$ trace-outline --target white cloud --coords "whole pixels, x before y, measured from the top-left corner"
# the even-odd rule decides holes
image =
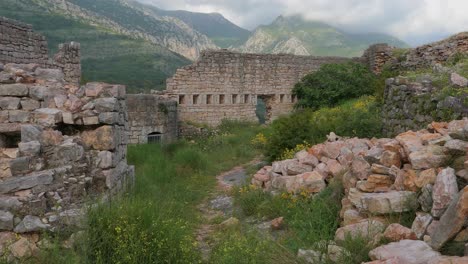
[[[445,36],[459,32],[468,30],[468,0],[139,0],[144,2],[151,3],[163,9],[179,9],[200,12],[217,12],[222,14],[228,19],[241,26],[252,29],[261,24],[268,24],[277,16],[283,14],[300,14],[309,19],[322,21],[353,32],[379,32],[392,34],[414,44],[419,44],[425,41],[432,41]]]

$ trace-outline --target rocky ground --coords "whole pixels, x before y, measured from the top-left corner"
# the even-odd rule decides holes
[[[336,232],[334,241],[327,241],[329,258],[333,259],[332,255],[347,254],[339,245],[347,236],[373,238],[368,242],[375,247],[369,254],[373,264],[394,263],[420,264],[427,263],[468,263],[468,162],[467,158],[468,142],[468,119],[443,123],[432,122],[426,129],[417,132],[409,131],[392,138],[373,139],[341,138],[332,133],[328,137],[328,141],[297,153],[294,159],[279,161],[260,169],[253,178],[251,183],[268,191],[286,190],[292,193],[307,191],[312,194],[321,192],[332,181],[340,181],[344,186],[346,197],[342,199],[341,226]],[[465,244],[465,256],[442,256],[443,247],[455,242]],[[298,256],[311,263],[320,263],[321,253],[305,249],[298,252]],[[411,214],[414,219],[411,228],[406,227],[390,216],[404,213]],[[379,247],[382,240],[388,242]]]

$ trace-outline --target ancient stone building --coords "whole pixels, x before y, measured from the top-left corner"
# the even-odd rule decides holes
[[[247,54],[237,53],[225,50],[209,51],[202,52],[200,59],[192,65],[179,69],[174,76],[167,81],[167,94],[177,101],[180,120],[208,124],[213,126],[217,125],[224,119],[232,119],[254,121],[258,120],[255,114],[257,102],[260,98],[265,101],[267,110],[266,115],[267,122],[279,116],[290,112],[296,100],[292,95],[292,88],[305,75],[318,69],[322,64],[349,61],[349,58],[329,57],[299,56],[282,54],[278,55],[268,54]]]
[[[130,94],[126,96],[128,108],[129,122],[129,142],[132,144],[157,143],[167,143],[177,139],[178,131],[177,102],[160,95],[152,94]]]
[[[0,17],[0,64],[13,63],[22,64],[33,63],[37,64],[43,68],[61,69],[64,74],[65,81],[75,83],[79,83],[81,76],[80,51],[80,45],[76,43],[60,44],[58,53],[54,55],[53,59],[49,59],[48,54],[48,46],[45,37],[33,31],[31,25],[26,24],[2,17]]]
[[[52,67],[46,61],[43,39],[30,31],[22,24],[15,25],[11,20],[2,20],[0,53],[3,61],[16,62],[6,64],[0,63],[0,231],[12,231],[21,235],[14,237],[13,243],[28,243],[28,247],[36,247],[35,243],[22,233],[41,233],[47,230],[56,230],[61,227],[80,224],[85,213],[83,205],[92,200],[99,200],[119,194],[134,181],[134,167],[127,164],[127,135],[128,121],[125,86],[100,83],[90,83],[80,87],[77,82],[76,65],[67,73],[68,62],[73,61],[79,62],[79,44],[63,45]],[[32,39],[32,43],[22,45],[20,40],[23,33]],[[24,49],[28,45],[32,47],[37,44],[40,49]],[[66,77],[74,76],[72,81]],[[5,39],[9,44],[5,45]]]

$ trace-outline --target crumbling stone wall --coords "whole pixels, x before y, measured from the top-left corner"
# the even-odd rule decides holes
[[[126,152],[127,137],[126,131],[127,118],[124,86],[99,83],[90,83],[81,87],[73,83],[66,82],[60,69],[50,69],[42,68],[37,64],[10,64],[0,65],[0,106],[0,230],[13,231],[17,233],[41,232],[62,226],[79,223],[78,219],[83,216],[82,204],[91,197],[107,197],[120,193],[134,177],[134,170],[132,166],[127,165]]]
[[[430,80],[425,80],[421,82],[410,82],[406,77],[399,77],[395,78],[391,78],[386,81],[386,87],[384,95],[384,102],[382,111],[383,129],[384,135],[391,137],[408,130],[416,131],[425,128],[428,123],[441,120],[453,120],[468,116],[468,108],[465,103],[466,99],[466,95],[457,97],[451,96],[444,96],[440,93],[440,89],[433,86]]]
[[[438,63],[443,63],[445,62],[454,55],[458,53],[468,53],[468,32],[463,32],[441,41],[432,43],[418,47],[414,49],[410,49],[409,52],[403,55],[403,59],[400,63],[400,67],[407,69],[415,69],[419,68],[428,67]]]
[[[307,74],[316,70],[323,64],[349,61],[349,58],[300,56],[282,54],[278,55],[268,54],[244,54],[223,50],[202,52],[199,60],[193,64],[177,70],[176,74],[167,81],[167,93],[179,103],[179,116],[182,121],[190,121],[212,125],[217,125],[224,119],[231,119],[256,121],[255,109],[258,98],[264,99],[267,105],[269,121],[279,116],[290,112],[296,99],[292,95],[292,89],[297,82]]]
[[[141,144],[148,143],[148,135],[160,136],[161,142],[167,143],[177,139],[178,131],[177,102],[163,96],[154,94],[130,94],[126,96],[128,108],[129,122],[129,142],[132,144]]]
[[[375,73],[380,74],[382,71],[385,64],[393,59],[393,52],[394,47],[392,47],[386,44],[374,44],[369,47],[364,53],[362,57],[362,59],[369,67],[369,69]]]
[[[32,26],[24,23],[3,17],[0,17],[0,63],[14,63],[21,64],[34,63],[39,65],[44,68],[52,68],[61,69],[65,76],[66,81],[74,83],[79,83],[81,76],[80,51],[80,45],[77,43],[61,44],[57,53],[52,60],[48,58],[48,45],[45,37],[33,31]]]

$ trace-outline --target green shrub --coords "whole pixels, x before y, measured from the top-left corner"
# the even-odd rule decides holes
[[[367,96],[356,100],[351,100],[333,108],[323,108],[317,111],[308,110],[300,110],[290,115],[276,119],[272,124],[269,132],[267,136],[267,143],[265,147],[265,156],[272,160],[279,158],[286,149],[293,149],[299,144],[306,142],[313,145],[322,142],[326,139],[326,135],[334,131],[338,136],[359,137],[379,137],[381,133],[380,105],[376,101],[375,97],[371,97]]]
[[[346,100],[357,98],[361,96],[374,94],[376,81],[375,75],[365,66],[361,64],[352,62],[338,64],[327,64],[322,66],[318,71],[305,76],[300,82],[296,84],[293,90],[293,94],[297,96],[299,100],[295,107],[299,108],[308,108],[317,109],[326,106],[334,106]]]

